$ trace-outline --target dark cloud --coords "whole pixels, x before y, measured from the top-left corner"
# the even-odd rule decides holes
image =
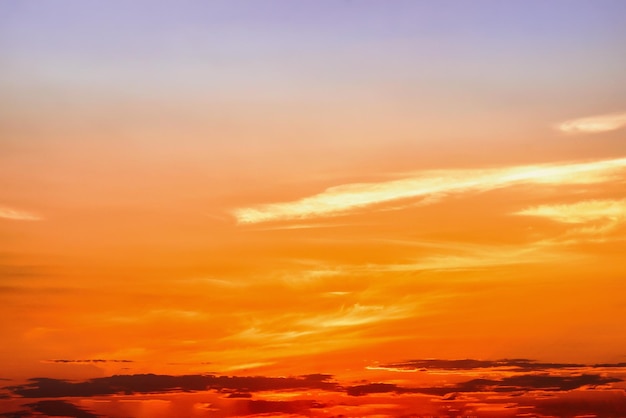
[[[490,360],[462,359],[453,360],[431,359],[418,359],[380,365],[379,367],[384,368],[408,370],[419,370],[426,371],[430,369],[457,370],[470,370],[482,368],[508,368],[521,371],[531,371],[551,369],[562,369],[581,368],[585,367],[590,368],[626,367],[626,363],[609,363],[588,365],[577,363],[559,363],[539,362],[528,359],[512,359]]]
[[[6,410],[17,409],[0,417],[60,416],[71,417],[95,417],[97,412],[106,416],[126,417],[133,416],[132,410],[107,409],[107,403],[99,403],[95,412],[83,409],[68,401],[95,396],[140,394],[149,398],[158,398],[163,394],[175,392],[197,392],[186,396],[198,397],[217,417],[278,414],[308,416],[323,416],[326,409],[342,414],[351,408],[368,408],[373,399],[362,396],[374,395],[387,407],[397,407],[398,416],[419,416],[427,413],[435,416],[441,407],[442,416],[510,417],[519,416],[559,416],[594,415],[600,417],[626,417],[626,396],[624,390],[613,384],[622,381],[625,363],[585,365],[572,363],[542,363],[524,359],[507,359],[491,361],[466,359],[462,360],[412,360],[408,362],[389,364],[384,367],[418,367],[422,369],[445,370],[455,378],[450,380],[455,383],[418,387],[424,383],[420,373],[403,374],[403,380],[415,377],[415,383],[400,383],[396,381],[369,382],[364,380],[355,385],[340,385],[331,375],[319,374],[291,377],[197,375],[178,376],[149,374],[120,375],[77,381],[43,378],[30,379],[27,383],[3,388],[12,396],[4,401]],[[256,393],[265,391],[297,391],[294,398],[269,400],[255,397]],[[70,359],[50,360],[57,363],[96,363],[108,361],[126,363],[132,360]],[[328,405],[311,398],[311,393],[318,393],[313,396],[326,400]],[[328,391],[323,396],[315,391]],[[415,394],[427,396],[402,396]]]
[[[595,374],[586,374],[574,376],[561,376],[549,375],[524,374],[504,378],[500,380],[484,379],[476,379],[465,382],[458,385],[460,391],[469,391],[473,392],[484,391],[502,392],[535,390],[560,391],[566,391],[576,389],[585,386],[593,386],[604,385],[621,381],[621,379],[603,376]]]
[[[251,398],[253,395],[251,393],[247,392],[232,392],[226,397],[229,398]]]
[[[575,376],[562,376],[526,374],[507,377],[499,380],[493,379],[475,379],[452,386],[446,387],[431,387],[413,388],[401,387],[395,384],[381,383],[372,383],[349,387],[345,391],[351,396],[361,396],[376,393],[387,393],[391,392],[399,394],[414,393],[442,396],[453,394],[459,392],[510,392],[539,390],[548,391],[566,391],[588,386],[604,385],[621,381],[621,379],[591,374],[586,374]]]
[[[37,413],[37,416],[42,416],[38,414],[43,414],[43,416],[54,417],[79,418],[99,418],[100,416],[81,408],[80,408],[69,402],[61,400],[44,400],[34,403],[23,405],[30,410],[22,410],[0,414],[0,417],[9,417],[16,418],[29,417],[33,416],[33,413]]]
[[[533,406],[533,411],[542,415],[572,417],[576,416],[589,415],[600,417],[626,417],[626,394],[622,391],[578,391],[573,393],[567,393],[557,397],[541,399],[532,399],[527,401],[528,404]]]
[[[318,374],[296,377],[237,377],[206,375],[189,375],[177,376],[146,374],[136,375],[118,375],[107,377],[91,379],[83,382],[72,382],[58,379],[42,378],[29,379],[29,383],[23,385],[7,387],[11,392],[17,395],[28,398],[86,397],[119,394],[156,393],[183,391],[195,391],[214,390],[240,393],[262,391],[299,389],[312,389],[335,390],[339,387],[336,383],[329,381],[330,376]]]
[[[347,393],[352,396],[361,396],[369,394],[382,393],[386,393],[393,392],[398,393],[402,390],[399,386],[395,384],[381,383],[369,383],[367,384],[359,385],[346,388]]]
[[[20,411],[14,411],[10,412],[0,413],[0,417],[11,418],[17,418],[32,417],[32,411],[22,410]]]

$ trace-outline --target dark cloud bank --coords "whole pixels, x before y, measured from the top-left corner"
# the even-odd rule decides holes
[[[434,369],[451,370],[472,370],[484,368],[502,368],[517,371],[529,371],[555,369],[596,368],[622,368],[626,367],[626,363],[605,363],[589,365],[577,363],[547,363],[526,359],[479,360],[471,359],[448,360],[436,359],[420,359],[416,360],[410,360],[402,362],[386,364],[379,366],[383,368],[410,370],[418,370],[425,371]]]
[[[23,404],[24,409],[0,415],[6,417],[51,416],[88,418],[99,416],[73,404],[71,398],[105,397],[111,395],[156,395],[165,393],[210,391],[232,401],[245,403],[247,414],[292,413],[305,413],[325,407],[323,403],[312,400],[272,401],[253,399],[256,392],[313,390],[336,394],[357,403],[369,395],[395,398],[416,395],[432,397],[440,402],[457,403],[471,396],[490,394],[508,397],[513,407],[531,409],[533,413],[561,416],[574,416],[583,413],[609,417],[626,417],[626,397],[623,390],[611,386],[624,380],[616,375],[626,376],[626,363],[592,365],[561,363],[540,363],[525,359],[509,359],[492,361],[474,360],[439,360],[427,359],[388,364],[379,367],[384,368],[422,371],[435,370],[458,371],[461,377],[464,371],[480,369],[506,370],[504,377],[490,378],[476,378],[444,386],[418,386],[412,387],[383,382],[364,382],[346,385],[335,381],[331,375],[319,374],[291,377],[192,375],[177,376],[149,374],[117,375],[80,381],[72,381],[48,378],[33,378],[24,384],[4,387],[11,398],[37,399],[37,402]],[[97,362],[100,360],[55,360],[59,362]]]
[[[130,395],[138,394],[216,390],[229,393],[233,393],[303,389],[317,389],[333,391],[338,390],[338,385],[330,381],[331,376],[318,374],[298,377],[237,377],[206,375],[188,375],[178,376],[147,374],[137,374],[135,375],[117,375],[78,382],[47,378],[33,378],[28,384],[6,387],[13,393],[22,397],[29,398],[87,397],[120,394]]]

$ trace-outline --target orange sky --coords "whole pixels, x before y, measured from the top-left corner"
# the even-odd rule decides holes
[[[135,373],[291,376],[325,372],[344,379],[374,378],[378,365],[416,358],[479,359],[528,358],[551,362],[616,363],[625,362],[626,272],[626,120],[623,3],[600,0],[597,7],[583,2],[500,6],[487,17],[481,13],[495,4],[483,1],[476,12],[408,2],[381,9],[383,2],[365,2],[362,7],[307,3],[302,10],[276,2],[278,17],[254,5],[192,2],[180,8],[159,4],[145,16],[138,4],[117,15],[122,4],[55,8],[28,1],[7,5],[1,41],[7,50],[0,76],[0,277],[0,377],[19,380],[40,376],[76,379]]]

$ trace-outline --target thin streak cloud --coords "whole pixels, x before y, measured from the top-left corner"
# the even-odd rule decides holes
[[[273,203],[239,208],[231,211],[239,224],[252,224],[266,222],[296,220],[344,215],[378,205],[401,200],[421,198],[424,203],[432,204],[452,194],[487,191],[524,184],[552,184],[556,185],[601,183],[614,179],[616,173],[626,169],[626,158],[580,163],[565,163],[507,167],[490,169],[446,170],[438,170],[418,172],[404,179],[374,183],[354,183],[329,188],[319,194],[288,202]]]
[[[515,213],[517,215],[543,217],[559,222],[576,224],[596,221],[619,222],[626,220],[626,199],[620,200],[590,200],[569,204],[547,205],[542,205],[529,208],[523,210]]]
[[[565,133],[572,134],[590,134],[611,131],[623,128],[626,124],[626,113],[615,113],[613,114],[601,115],[576,119],[566,121],[558,125],[557,129]]]
[[[0,206],[0,218],[4,219],[22,221],[39,221],[43,219],[39,216],[35,214],[28,212]]]

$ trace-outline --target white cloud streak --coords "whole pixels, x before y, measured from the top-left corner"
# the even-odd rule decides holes
[[[27,212],[6,207],[0,207],[0,218],[4,219],[22,221],[39,221],[43,219],[40,216]]]
[[[626,199],[620,200],[590,200],[569,204],[544,205],[528,208],[515,213],[517,215],[543,217],[559,222],[575,224],[592,222],[597,221],[618,222],[622,222],[626,220]]]
[[[589,134],[598,133],[616,130],[626,126],[626,113],[615,113],[613,114],[601,115],[577,119],[566,121],[558,125],[557,129],[564,133],[573,134]]]
[[[371,305],[364,305],[356,304],[347,308],[342,308],[340,312],[326,315],[322,315],[304,320],[303,319],[302,324],[311,326],[317,328],[329,328],[358,326],[378,322],[404,318],[412,315],[414,311],[412,306],[392,305],[393,306]]]
[[[259,205],[234,209],[232,213],[239,224],[252,224],[266,222],[296,220],[343,215],[377,205],[408,199],[421,199],[422,204],[432,204],[452,194],[485,191],[526,184],[551,184],[555,185],[600,183],[614,179],[626,169],[626,158],[580,163],[564,163],[484,169],[450,170],[433,170],[414,173],[403,179],[374,183],[357,183],[332,187],[318,194],[293,201]]]

